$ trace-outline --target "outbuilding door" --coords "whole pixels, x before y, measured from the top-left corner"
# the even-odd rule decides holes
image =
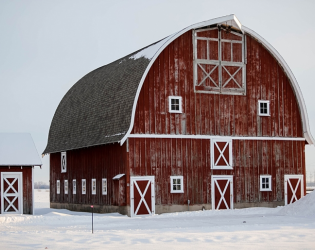
[[[20,172],[9,172],[5,173],[1,173],[1,213],[4,214],[22,214],[23,212],[23,200],[22,179],[22,173]]]
[[[130,184],[131,209],[131,216],[144,215],[154,215],[155,213],[155,199],[154,180],[154,176],[142,176],[140,177],[131,177]]]
[[[233,176],[229,175],[216,175],[212,176],[211,188],[212,192],[212,208],[213,210],[226,209],[233,209]]]
[[[284,181],[285,188],[284,186],[285,194],[285,205],[291,204],[298,200],[305,195],[304,194],[303,189],[304,191],[303,181],[303,175],[285,175],[285,183]]]

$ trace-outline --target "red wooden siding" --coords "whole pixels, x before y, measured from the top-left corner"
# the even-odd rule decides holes
[[[193,59],[192,32],[188,31],[168,45],[155,61],[146,78],[140,93],[136,110],[134,125],[132,133],[139,134],[200,134],[234,136],[269,136],[302,137],[303,133],[299,108],[289,80],[275,58],[256,40],[246,34],[247,59],[246,72],[246,96],[195,93],[193,79]],[[172,95],[183,97],[183,114],[168,113],[168,98]],[[258,117],[258,99],[265,100],[270,100],[270,117]]]
[[[114,182],[120,183],[116,188],[120,187],[120,185],[125,185],[125,181],[112,180],[118,174],[126,173],[126,144],[121,146],[117,143],[115,144],[111,144],[75,150],[67,151],[67,173],[61,173],[61,153],[54,153],[50,154],[50,198],[51,202],[80,204],[119,205],[125,205],[125,195],[121,197],[115,188]],[[102,178],[107,178],[107,195],[102,195]],[[92,188],[91,186],[92,178],[96,178],[96,194],[92,196]],[[82,179],[86,179],[86,195],[82,194]],[[73,194],[72,179],[76,179],[77,188],[76,189],[76,194]],[[68,194],[64,194],[64,180],[68,180]],[[57,194],[56,184],[56,180],[60,180],[60,194]]]
[[[33,210],[32,197],[32,167],[26,166],[20,167],[13,167],[11,166],[9,170],[9,167],[0,167],[0,173],[3,172],[22,172],[23,188],[23,214],[32,214]],[[0,184],[0,199],[1,197],[1,186]],[[1,202],[0,205],[1,207]]]
[[[162,204],[166,205],[177,204],[181,205],[186,204],[188,199],[194,204],[198,204],[211,203],[211,175],[233,175],[234,203],[284,201],[284,174],[303,174],[305,179],[305,162],[304,153],[305,141],[266,141],[244,140],[233,140],[233,170],[211,170],[210,155],[210,140],[204,139],[179,139],[129,138],[129,157],[130,175],[135,176],[154,175],[155,179],[156,205]],[[183,175],[184,179],[184,193],[170,193],[170,176],[174,175]],[[272,191],[260,192],[260,175],[270,174],[272,177]]]

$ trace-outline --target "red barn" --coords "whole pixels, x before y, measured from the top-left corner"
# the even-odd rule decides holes
[[[88,212],[91,204],[99,212],[118,212],[132,216],[146,214],[204,209],[227,209],[260,206],[272,207],[294,202],[305,194],[305,145],[314,143],[309,127],[305,104],[297,82],[288,66],[276,50],[266,41],[253,31],[242,25],[234,15],[230,15],[195,24],[144,48],[91,72],[78,81],[68,92],[59,104],[51,124],[47,147],[43,153],[50,154],[50,191],[51,207]]]
[[[26,133],[0,133],[0,179],[1,183],[0,188],[0,214],[34,214],[34,177],[33,173],[34,166],[41,166],[42,164],[34,143],[30,134]]]

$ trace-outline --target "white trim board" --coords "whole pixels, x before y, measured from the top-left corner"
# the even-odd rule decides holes
[[[285,61],[281,56],[276,49],[275,49],[264,39],[259,35],[250,29],[242,25],[235,15],[231,14],[223,17],[212,19],[192,25],[166,38],[164,43],[156,52],[152,58],[145,71],[140,81],[134,100],[129,128],[124,137],[119,141],[121,146],[129,136],[134,126],[135,114],[138,100],[143,84],[148,73],[153,64],[163,50],[172,42],[177,38],[186,32],[190,30],[207,26],[215,24],[230,22],[236,25],[243,33],[247,33],[255,38],[264,45],[271,54],[278,60],[279,64],[283,67],[289,78],[292,83],[294,91],[296,95],[301,112],[302,121],[304,136],[306,140],[309,144],[315,144],[314,139],[311,134],[307,112],[305,102],[303,98],[302,93],[296,80],[291,70]]]
[[[131,134],[127,136],[129,137],[127,138],[164,138],[185,139],[222,139],[243,140],[269,140],[290,141],[305,141],[306,139],[302,137],[295,137],[297,138],[289,137],[250,137],[230,136],[221,136],[201,135],[182,135],[162,134]]]

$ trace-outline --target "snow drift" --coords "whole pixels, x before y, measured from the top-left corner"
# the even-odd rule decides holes
[[[292,204],[286,206],[281,209],[278,213],[280,215],[289,215],[308,216],[315,216],[315,191],[314,191],[309,194],[303,197],[299,200]]]

